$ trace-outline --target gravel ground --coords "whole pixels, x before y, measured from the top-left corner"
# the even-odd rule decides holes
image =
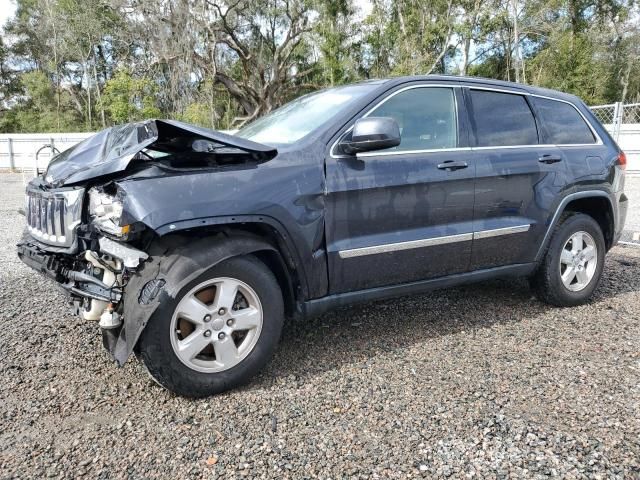
[[[69,315],[52,282],[28,270],[16,258],[14,246],[23,221],[14,211],[22,200],[19,176],[1,175],[0,180],[0,326],[0,370],[3,381],[0,387],[0,477],[184,478],[249,477],[274,478],[493,477],[640,478],[640,274],[640,248],[616,247],[608,256],[603,281],[592,304],[574,309],[550,308],[533,298],[524,281],[494,282],[338,311],[306,323],[289,323],[276,356],[267,369],[246,387],[210,399],[194,401],[176,397],[156,386],[134,360],[118,370],[103,353],[98,327]]]

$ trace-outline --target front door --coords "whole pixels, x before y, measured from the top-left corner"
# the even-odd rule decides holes
[[[395,90],[368,112],[365,116],[392,117],[399,123],[402,141],[398,147],[350,156],[341,152],[339,145],[334,146],[326,162],[327,201],[326,233],[331,293],[343,292],[403,283],[467,271],[470,261],[473,227],[474,166],[473,155],[457,105],[464,105],[459,88],[414,85]]]

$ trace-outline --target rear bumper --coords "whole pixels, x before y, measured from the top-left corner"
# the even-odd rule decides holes
[[[614,236],[612,245],[615,245],[620,239],[623,233],[628,209],[628,197],[623,193],[625,192],[620,192],[617,196],[617,219],[616,217]]]

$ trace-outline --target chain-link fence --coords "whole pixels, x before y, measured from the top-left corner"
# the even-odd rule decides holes
[[[602,124],[605,125],[617,142],[622,129],[621,125],[627,125],[640,124],[640,103],[624,104],[617,102],[618,103],[590,107],[595,116],[599,119]]]
[[[640,103],[631,104],[623,105],[621,115],[620,114],[622,124],[640,124]]]
[[[605,125],[624,124],[633,124],[640,123],[640,103],[624,104],[619,103],[595,106],[590,107],[595,116]]]
[[[593,113],[600,121],[626,154],[628,163],[627,166],[627,172],[633,175],[640,174],[640,103],[624,104],[618,102],[613,104],[594,106],[590,107]]]
[[[601,123],[605,125],[614,124],[614,120],[617,115],[617,104],[608,104],[606,105],[592,106],[590,108],[594,114],[598,119]]]

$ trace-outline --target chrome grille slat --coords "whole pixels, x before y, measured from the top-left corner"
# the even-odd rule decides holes
[[[57,233],[55,227],[55,210],[57,199],[53,198],[52,200],[48,202],[48,231],[49,235],[56,239]]]
[[[44,211],[43,205],[44,207],[44,201],[42,197],[43,196],[38,196],[38,229],[39,231],[44,233],[44,228],[43,230],[44,224],[43,220],[45,209]]]
[[[31,214],[32,210],[31,203],[31,197],[29,196],[27,196],[26,207],[26,218],[27,224],[30,228],[31,224]]]
[[[40,229],[43,233],[45,235],[45,239],[49,238],[48,237],[47,224],[48,224],[47,220],[48,206],[48,200],[42,197],[40,199],[40,214],[41,212],[40,221]]]
[[[63,212],[62,208],[64,203],[64,199],[56,199],[54,203],[53,218],[55,235],[59,236],[63,236],[64,221],[63,216]]]
[[[29,232],[37,239],[45,243],[60,246],[71,246],[75,238],[75,229],[80,222],[81,208],[84,189],[75,189],[59,191],[43,191],[27,188],[27,212],[26,219]]]

